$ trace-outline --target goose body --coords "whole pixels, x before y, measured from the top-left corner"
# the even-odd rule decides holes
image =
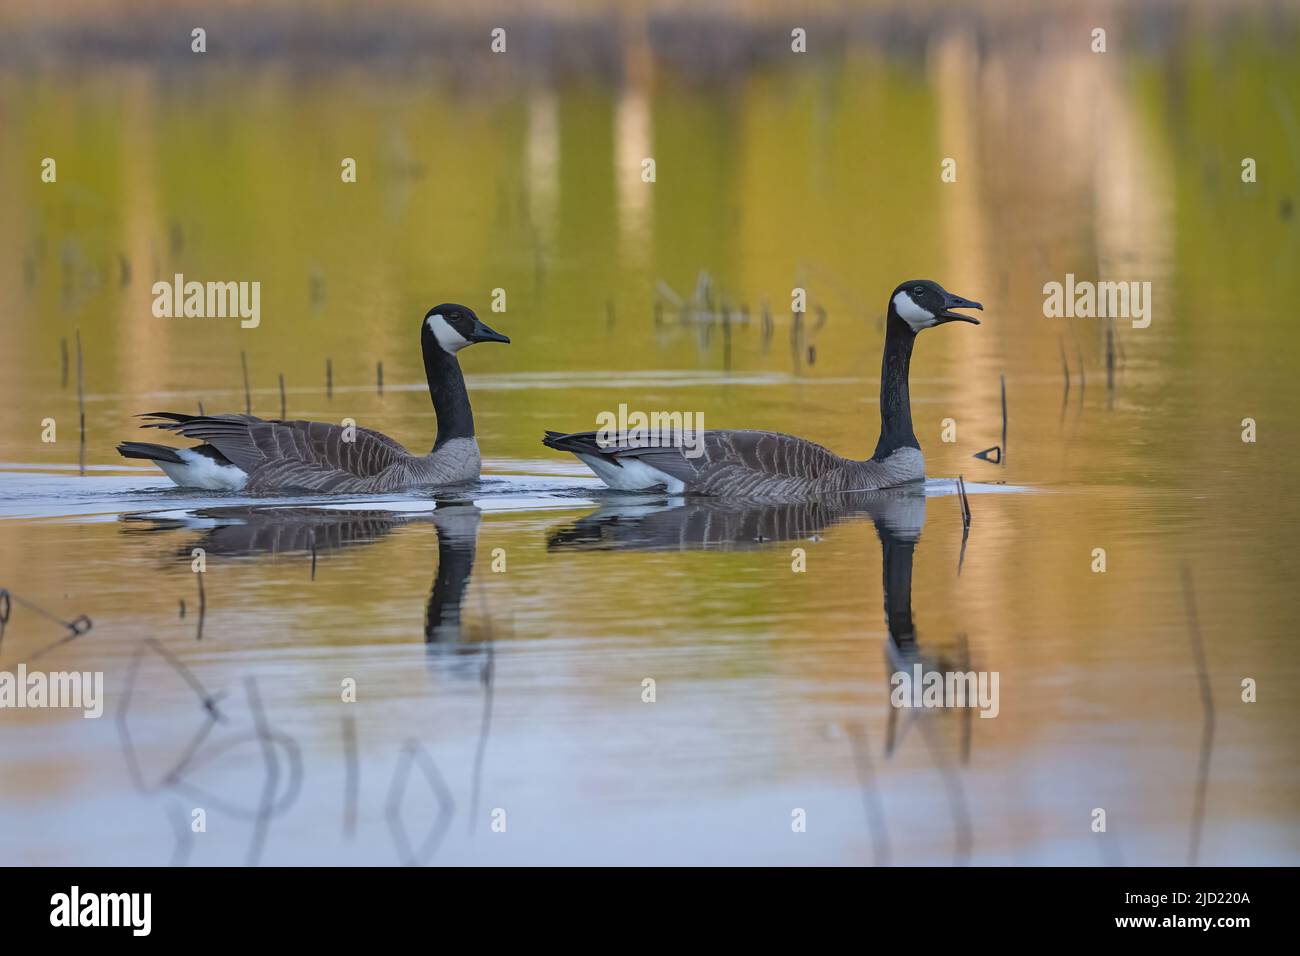
[[[923,329],[956,320],[978,324],[978,320],[951,310],[961,308],[983,308],[977,303],[951,294],[928,280],[914,280],[901,284],[891,296],[887,318],[880,391],[881,432],[873,457],[864,461],[845,458],[816,443],[794,436],[769,431],[709,430],[685,443],[680,432],[643,430],[610,434],[594,432],[567,433],[547,432],[542,442],[549,447],[573,453],[610,487],[625,490],[662,489],[673,494],[766,498],[790,500],[830,493],[879,490],[925,479],[924,459],[912,428],[908,376],[915,336]]]
[[[444,486],[478,479],[481,463],[467,391],[455,353],[468,344],[484,341],[509,342],[508,338],[488,328],[466,307],[447,304],[432,308],[422,321],[421,344],[438,431],[433,449],[426,455],[414,455],[392,438],[372,429],[299,420],[270,420],[242,414],[196,416],[173,412],[146,413],[146,427],[165,429],[202,443],[185,449],[144,442],[124,442],[117,447],[124,457],[154,461],[176,484],[185,487],[256,492],[297,491],[337,493],[377,493]]]

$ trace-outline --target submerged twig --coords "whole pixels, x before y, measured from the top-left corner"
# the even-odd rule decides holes
[[[77,381],[79,416],[79,474],[85,476],[85,459],[86,431],[84,391],[84,377],[83,354],[79,329],[75,331],[76,341],[77,369]]]
[[[0,642],[2,642],[12,610],[12,604],[17,603],[67,630],[66,635],[34,653],[27,659],[29,663],[38,659],[49,651],[89,632],[93,626],[92,620],[86,614],[81,614],[69,621],[64,619],[31,601],[25,599],[4,588],[0,588]]]
[[[964,555],[969,535],[969,530],[971,522],[971,514],[963,476],[958,476],[957,485],[962,521],[962,536],[957,573],[960,576],[964,562]]]

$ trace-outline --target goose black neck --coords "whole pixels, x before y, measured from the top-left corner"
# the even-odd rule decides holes
[[[891,303],[886,325],[886,334],[882,361],[880,395],[881,433],[873,456],[873,460],[883,460],[898,449],[907,447],[920,449],[913,431],[910,406],[909,385],[909,366],[916,334],[896,312]]]
[[[898,648],[907,649],[915,646],[915,632],[913,623],[911,599],[913,561],[916,541],[906,540],[890,531],[881,520],[877,520],[876,529],[882,545],[883,587],[886,620],[890,637]]]
[[[463,375],[455,355],[444,351],[430,335],[423,339],[423,355],[430,394],[438,425],[437,435],[434,447],[435,451],[448,441],[459,438],[472,438],[475,433],[472,413]]]
[[[472,573],[476,549],[476,539],[454,540],[450,532],[438,528],[438,570],[432,586],[426,608],[425,627],[425,638],[427,645],[459,640],[460,634],[463,598]]]

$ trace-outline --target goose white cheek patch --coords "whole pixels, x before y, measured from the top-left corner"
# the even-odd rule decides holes
[[[900,292],[893,298],[893,303],[897,312],[909,325],[915,331],[930,327],[935,322],[935,315],[919,306],[904,292]]]
[[[470,343],[446,321],[440,313],[429,316],[427,323],[434,335],[440,347],[445,351],[453,354]]]

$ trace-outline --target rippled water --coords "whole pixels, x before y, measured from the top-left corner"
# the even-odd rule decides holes
[[[88,614],[93,630],[62,645],[63,627],[16,603],[0,644],[0,669],[103,670],[108,701],[102,720],[60,710],[0,710],[0,860],[24,863],[1070,863],[1297,862],[1296,427],[1298,62],[1260,32],[1244,29],[1162,53],[1042,54],[953,32],[903,59],[857,56],[697,85],[635,76],[618,88],[580,82],[467,92],[384,71],[152,68],[0,72],[0,203],[9,213],[0,235],[0,586],[65,620]],[[911,370],[914,417],[931,481],[909,492],[782,507],[610,495],[578,464],[539,445],[544,428],[593,428],[598,411],[632,408],[703,412],[707,426],[772,427],[865,457],[874,445],[882,314],[889,289],[916,274],[985,303],[984,324],[923,332]],[[331,499],[193,495],[114,455],[138,411],[243,410],[242,351],[255,413],[290,416],[362,423],[424,450],[434,430],[414,336],[426,307],[443,300],[467,302],[514,342],[462,352],[486,465],[481,485],[443,494]],[[913,664],[999,673],[998,716],[891,708],[889,673]],[[152,317],[150,284],[172,276],[262,281],[262,325]],[[1043,317],[1042,285],[1067,275],[1152,282],[1152,325]],[[79,475],[75,336],[84,346],[87,475]],[[807,287],[810,313],[797,329],[789,313],[792,286]],[[964,543],[956,476],[966,478],[972,521]],[[38,181],[43,155],[59,157],[58,185]],[[358,183],[339,183],[339,157],[359,159]],[[1240,183],[1241,155],[1258,159],[1259,182]],[[939,182],[942,157],[958,158],[958,182]],[[657,182],[641,182],[640,159],[654,155]],[[207,810],[207,833],[190,833],[193,809]],[[999,465],[972,456],[1004,445]]]

